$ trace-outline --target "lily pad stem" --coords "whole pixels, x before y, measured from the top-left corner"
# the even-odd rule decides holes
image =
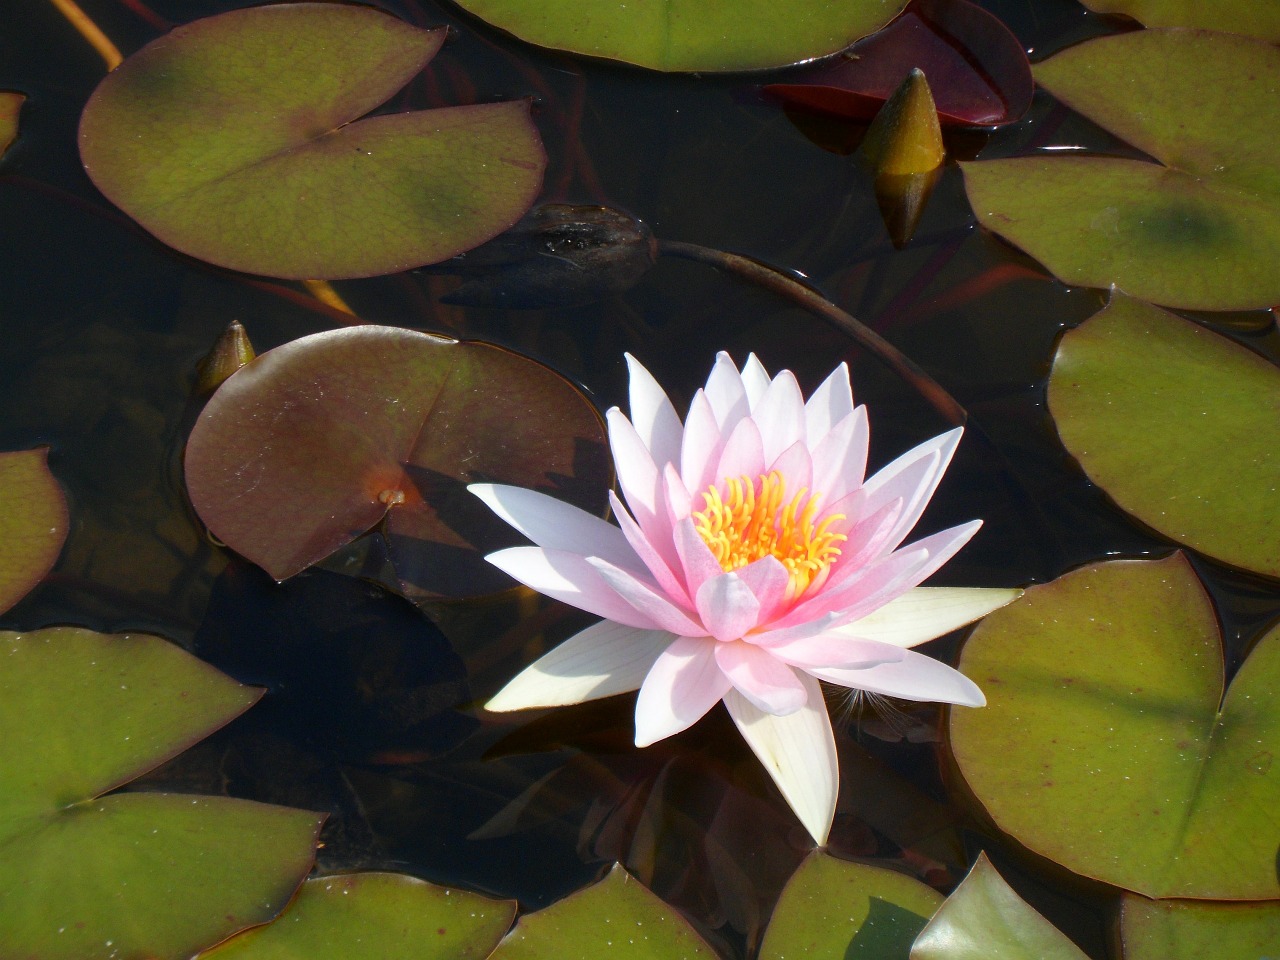
[[[747,257],[681,241],[659,240],[658,253],[700,262],[733,273],[785,298],[823,319],[848,336],[913,386],[948,423],[957,426],[965,424],[968,418],[966,409],[943,387],[926,372],[880,335],[834,304],[808,285],[776,268]]]
[[[353,316],[357,316],[354,311],[327,281],[320,279],[308,279],[301,282],[311,295],[324,304],[334,309]]]
[[[124,59],[119,50],[101,30],[73,0],[49,0],[53,5],[97,52],[105,62],[108,72],[115,69]]]

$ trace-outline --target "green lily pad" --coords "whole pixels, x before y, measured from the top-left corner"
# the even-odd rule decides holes
[[[68,510],[63,492],[47,467],[47,447],[36,450],[0,453],[0,613],[7,610],[30,591],[51,569],[58,557],[66,538],[68,526]]]
[[[24,94],[8,91],[0,91],[0,157],[4,154],[17,138],[19,126],[19,116],[22,105],[26,98]]]
[[[589,960],[601,957],[633,960],[688,960],[697,956],[712,960],[718,955],[680,914],[629,874],[617,863],[604,879],[571,895],[542,910],[523,916],[491,956],[492,960]]]
[[[1125,510],[1168,537],[1225,562],[1280,578],[1280,368],[1229,340],[1153,306],[1117,294],[1105,309],[1061,338],[1049,383],[1048,404],[1064,444],[1093,480]]]
[[[968,875],[940,908],[916,941],[910,953],[911,960],[989,960],[995,956],[1003,960],[1087,960],[1086,955],[1069,939],[1018,896],[982,853]]]
[[[1230,903],[1195,901],[1155,901],[1127,894],[1122,901],[1119,926],[1124,960],[1266,960],[1280,955],[1280,902]]]
[[[85,107],[80,126],[80,151],[85,168],[100,191],[162,241],[194,257],[237,270],[290,278],[347,278],[392,273],[445,259],[479,244],[517,222],[540,190],[545,156],[526,101],[476,105],[358,118],[389,99],[430,61],[445,37],[445,29],[421,30],[367,6],[303,3],[243,9],[196,21],[152,42],[106,76]]]
[[[271,924],[248,931],[200,955],[202,960],[427,960],[484,960],[511,925],[516,909],[513,901],[495,901],[464,890],[446,889],[403,874],[371,872],[318,877],[306,881],[288,910]]]
[[[943,901],[942,896],[929,887],[901,873],[879,867],[837,859],[815,850],[792,875],[777,902],[759,953],[760,960],[784,960],[795,957],[836,960],[907,960],[913,941]]]
[[[413,597],[468,596],[509,589],[510,581],[483,560],[483,554],[519,539],[464,487],[470,482],[501,482],[537,489],[602,514],[611,474],[601,418],[584,395],[542,364],[488,344],[454,341],[404,329],[367,325],[307,336],[259,356],[227,379],[207,404],[189,438],[185,461],[188,492],[199,515],[218,538],[280,581],[321,560],[385,519],[393,563],[406,593]]]
[[[1274,131],[1280,127],[1280,50],[1263,42],[1227,34],[1159,28],[1104,37],[1075,46],[1034,67],[1036,81],[1069,106],[1159,161],[1080,156],[1030,157],[962,164],[967,193],[979,222],[1035,257],[1064,282],[1097,287],[1115,286],[1138,298],[1175,307],[1212,310],[1266,308],[1280,301],[1280,273],[1274,269],[1275,251],[1280,248],[1280,162],[1274,148]]]
[[[531,43],[581,54],[613,59],[663,71],[741,71],[783,66],[835,53],[884,26],[902,10],[907,0],[792,0],[784,4],[763,0],[737,0],[733,4],[709,0],[659,0],[655,2],[619,3],[608,0],[459,0],[459,5],[479,17]]]
[[[1035,851],[1079,873],[1152,897],[1257,899],[1278,898],[1276,810],[1280,807],[1280,703],[1273,694],[1280,681],[1280,627],[1261,640],[1240,669],[1225,698],[1222,648],[1213,608],[1184,556],[1177,554],[1159,561],[1114,561],[1088,566],[1025,592],[1024,596],[981,622],[963,649],[959,668],[981,686],[989,698],[986,709],[951,713],[951,746],[963,777],[999,827]]]
[[[1098,13],[1123,14],[1151,27],[1192,27],[1246,35],[1274,42],[1280,40],[1280,6],[1257,0],[1147,0],[1081,0],[1085,6]]]
[[[149,793],[103,794],[165,761],[244,711],[261,696],[159,638],[142,635],[107,636],[76,628],[53,628],[23,634],[0,632],[0,886],[0,958],[40,957],[44,960],[93,960],[121,956],[180,959],[241,929],[270,919],[285,905],[311,865],[320,815],[227,798]]]

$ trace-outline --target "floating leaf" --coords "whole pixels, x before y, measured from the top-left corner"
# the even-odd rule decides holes
[[[964,778],[999,827],[1033,850],[1076,872],[1153,897],[1257,899],[1280,897],[1276,868],[1276,811],[1280,806],[1280,703],[1273,694],[1280,681],[1280,627],[1261,640],[1238,672],[1224,700],[1223,655],[1213,608],[1185,559],[1178,554],[1160,561],[1113,561],[1082,568],[1028,592],[978,625],[963,649],[960,666],[989,696],[986,709],[951,713],[951,745]]]
[[[444,40],[445,30],[423,31],[367,6],[299,3],[236,10],[181,27],[149,44],[105,77],[87,104],[80,125],[81,156],[88,173],[102,192],[160,239],[181,251],[222,266],[285,278],[358,277],[397,272],[449,257],[482,243],[517,221],[539,191],[546,158],[525,102],[497,103],[357,118],[386,101],[428,63]]]
[[[972,870],[941,907],[920,935],[910,953],[911,960],[990,960],[993,956],[1005,960],[1089,960],[1080,949],[1016,894],[990,863],[985,854],[980,855]]]
[[[759,960],[784,960],[801,957],[816,960],[907,960],[911,944],[944,900],[936,891],[901,873],[869,865],[840,860],[816,850],[803,862],[788,882],[777,903],[759,953]]]
[[[1263,960],[1280,955],[1280,902],[1228,903],[1185,901],[1154,901],[1126,894],[1122,901],[1119,926],[1124,960]]]
[[[201,960],[427,960],[484,960],[510,926],[516,910],[512,901],[494,901],[474,893],[440,887],[404,874],[369,872],[316,877],[305,882],[288,910],[270,925],[250,930],[201,955]]]
[[[624,61],[653,69],[668,71],[735,71],[783,66],[834,53],[883,26],[902,10],[906,0],[792,0],[784,5],[768,0],[737,0],[733,4],[707,0],[661,0],[657,2],[627,3],[600,0],[461,0],[459,6],[530,43],[582,54]]]
[[[993,126],[1015,122],[1029,109],[1034,87],[1030,66],[1020,42],[996,17],[967,0],[915,0],[898,19],[881,31],[857,43],[843,56],[821,65],[798,81],[765,86],[765,91],[795,106],[857,120],[870,120],[914,68],[922,70],[931,82],[941,123],[953,126]]]
[[[1261,42],[1232,35],[1182,30],[1146,30],[1099,38],[1068,49],[1034,68],[1036,79],[1063,102],[1160,162],[1081,156],[1031,157],[962,164],[969,199],[980,223],[1028,252],[1067,284],[1118,288],[1141,299],[1188,309],[1226,310],[1268,307],[1280,301],[1280,273],[1275,270],[1275,251],[1280,248],[1280,166],[1274,146],[1274,131],[1280,127],[1280,50]]]
[[[22,105],[26,98],[23,94],[7,91],[0,91],[0,157],[4,154],[17,138],[19,127],[19,116]]]
[[[1247,35],[1274,42],[1280,41],[1280,8],[1276,4],[1251,0],[1213,0],[1207,3],[1202,0],[1082,0],[1083,5],[1096,12],[1124,14],[1150,27],[1192,27]]]
[[[587,399],[564,379],[538,363],[491,345],[452,341],[405,329],[367,325],[311,335],[263,354],[228,379],[209,401],[190,436],[186,456],[187,488],[198,514],[217,537],[281,581],[322,559],[386,518],[393,563],[406,591],[413,596],[468,596],[508,588],[510,582],[482,560],[483,552],[514,542],[506,526],[464,488],[470,482],[501,482],[537,489],[601,513],[610,476],[601,418]]]
[[[68,513],[64,494],[47,467],[48,448],[40,448],[36,450],[0,453],[0,612],[7,610],[30,591],[49,571],[57,560],[67,535]]]
[[[1048,389],[1049,405],[1062,440],[1092,479],[1124,509],[1167,536],[1228,563],[1280,578],[1280,369],[1245,348],[1188,321],[1136,300],[1116,294],[1105,309],[1061,338]]]
[[[179,959],[240,929],[269,920],[284,906],[311,865],[320,818],[315,814],[226,798],[142,793],[102,794],[156,766],[240,714],[260,697],[160,638],[141,635],[106,636],[75,628],[53,628],[24,634],[0,633],[0,821],[0,959],[87,960],[125,956]]]
[[[628,960],[685,960],[699,956],[713,960],[717,955],[680,914],[649,891],[617,864],[604,879],[542,910],[522,917],[515,927],[492,954],[492,960],[562,960],[566,957],[607,957]]]

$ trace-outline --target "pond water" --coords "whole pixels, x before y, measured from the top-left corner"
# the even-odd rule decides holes
[[[523,665],[592,619],[544,599],[517,595],[419,610],[370,582],[333,572],[365,561],[351,553],[281,585],[208,541],[185,500],[179,457],[199,404],[190,397],[196,364],[232,318],[244,323],[258,351],[343,323],[288,283],[247,277],[187,259],[151,238],[98,195],[78,164],[75,124],[103,66],[50,6],[31,2],[9,11],[0,60],[0,87],[26,93],[21,139],[0,169],[4,335],[0,344],[0,451],[51,445],[50,465],[71,499],[72,533],[53,576],[0,620],[6,630],[69,622],[106,631],[146,630],[174,640],[241,680],[270,688],[260,707],[135,786],[199,790],[329,811],[320,868],[389,868],[542,906],[598,877],[618,859],[731,957],[757,942],[779,887],[812,844],[719,710],[684,734],[642,751],[631,746],[632,698],[622,697],[544,715],[485,716],[478,707]],[[541,202],[603,203],[641,218],[657,236],[747,255],[802,277],[919,363],[969,411],[969,429],[956,461],[919,528],[923,533],[981,516],[984,530],[933,582],[996,587],[1044,582],[1089,560],[1166,555],[1172,544],[1119,511],[1064,452],[1045,408],[1045,386],[1056,337],[1103,306],[1104,291],[1066,288],[1030,259],[976,226],[955,163],[948,163],[913,239],[899,250],[890,241],[865,171],[848,156],[863,127],[792,113],[760,94],[755,76],[669,76],[532,49],[441,3],[378,3],[416,25],[454,27],[443,51],[391,104],[395,110],[529,97],[550,158]],[[783,298],[704,265],[664,257],[633,289],[603,302],[559,309],[507,310],[441,304],[458,280],[430,271],[334,284],[362,320],[496,342],[548,364],[582,387],[602,409],[626,402],[625,350],[649,366],[681,410],[720,350],[794,370],[807,391],[841,361],[850,362],[855,394],[871,411],[873,467],[946,427],[914,391],[835,328]],[[1024,854],[982,824],[936,753],[937,708],[912,708],[892,722],[835,706],[844,784],[830,849],[840,855],[884,858],[947,890],[985,848],[1019,890],[1096,958],[1104,955],[1111,898]],[[998,132],[947,134],[951,160],[1007,156],[1058,144],[1138,155],[1039,91],[1027,118]],[[1036,60],[1083,38],[1124,28],[1065,0],[989,0],[981,5],[1003,18]],[[1230,670],[1280,603],[1273,583],[1195,558],[1222,619]],[[130,4],[101,1],[89,11],[126,54],[157,34]],[[1216,327],[1275,357],[1277,338],[1259,315],[1225,315]],[[149,9],[175,24],[241,5],[158,0]],[[957,646],[954,637],[929,649],[946,660]]]

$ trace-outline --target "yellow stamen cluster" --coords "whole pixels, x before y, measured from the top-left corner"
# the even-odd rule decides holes
[[[828,572],[841,553],[839,545],[848,538],[843,534],[832,532],[829,527],[844,518],[844,514],[830,514],[816,522],[821,496],[811,495],[805,487],[787,501],[785,481],[778,472],[761,475],[754,483],[747,475],[725,481],[726,495],[722,496],[719,484],[714,484],[702,493],[705,508],[692,514],[696,530],[725,571],[735,570],[771,554],[783,563],[789,573],[788,598],[793,599],[825,581]]]

